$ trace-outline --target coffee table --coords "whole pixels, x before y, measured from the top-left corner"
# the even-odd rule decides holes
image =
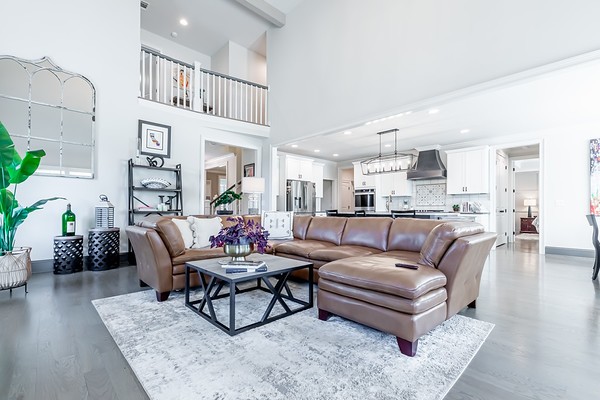
[[[236,273],[227,274],[218,261],[230,259],[228,257],[188,262],[185,266],[185,305],[215,326],[232,336],[248,330],[313,307],[313,264],[303,261],[264,254],[253,254],[247,258],[252,261],[264,261],[268,268],[266,272],[258,272]],[[255,290],[260,290],[273,294],[260,320],[256,322],[237,328],[235,319],[236,295]],[[292,272],[305,268],[309,269],[308,302],[295,297],[288,284],[288,280]],[[220,299],[229,297],[229,326],[218,320],[212,300]],[[203,291],[201,299],[190,300],[190,277],[191,273],[198,273]],[[284,311],[275,315],[271,315],[274,307],[278,302]],[[238,284],[256,281],[256,285],[239,289]],[[291,309],[287,302],[296,303],[302,307]],[[226,285],[230,288],[227,293],[220,293]]]

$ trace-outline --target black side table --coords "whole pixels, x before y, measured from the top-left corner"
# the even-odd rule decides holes
[[[120,228],[95,228],[89,230],[88,245],[88,253],[89,257],[88,262],[87,269],[93,271],[101,271],[119,267],[119,258]]]
[[[70,274],[75,272],[79,272],[83,270],[83,235],[74,235],[72,236],[58,236],[54,237],[54,274]]]

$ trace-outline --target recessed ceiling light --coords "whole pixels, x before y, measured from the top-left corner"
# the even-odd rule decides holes
[[[385,144],[384,147],[391,147],[391,144]]]
[[[176,38],[178,35],[178,33],[174,31],[169,34],[174,38]]]
[[[373,122],[369,121],[365,123],[365,125],[369,125]]]
[[[353,132],[348,130],[343,133],[346,135],[348,135],[353,134],[351,133]]]
[[[317,153],[321,151],[319,149],[315,149],[314,152]]]
[[[435,114],[439,112],[439,109],[431,109],[427,112],[430,114]]]
[[[179,21],[179,23],[183,26],[188,26],[188,22],[185,18],[181,18]]]
[[[336,153],[335,154],[334,152],[333,157],[337,157],[340,155]]]
[[[296,148],[299,146],[296,144],[292,144],[291,146],[292,148]]]
[[[459,132],[462,134],[465,134],[471,131],[469,130],[471,129],[463,129]]]

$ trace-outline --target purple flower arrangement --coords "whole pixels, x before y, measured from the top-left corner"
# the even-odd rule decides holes
[[[229,221],[236,222],[236,224],[222,228],[216,236],[214,235],[210,236],[209,240],[211,244],[211,248],[220,247],[225,245],[246,244],[254,244],[256,251],[263,254],[269,246],[267,242],[269,232],[264,229],[260,223],[256,223],[252,219],[245,223],[241,217],[230,217],[226,219]]]

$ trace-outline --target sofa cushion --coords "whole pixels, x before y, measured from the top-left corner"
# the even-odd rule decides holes
[[[195,249],[200,249],[210,247],[210,242],[209,240],[210,236],[217,235],[222,227],[222,220],[220,217],[208,218],[199,218],[190,216],[187,220],[190,224],[193,233],[194,241],[191,247]]]
[[[428,236],[432,229],[443,223],[443,221],[437,220],[432,220],[408,218],[396,218],[391,225],[389,232],[387,249],[388,251],[397,250],[403,250],[416,252],[420,251]]]
[[[419,266],[419,270],[395,267],[396,259],[389,257],[372,257],[355,257],[334,261],[322,266],[319,270],[320,279],[325,279],[343,284],[377,292],[385,293],[411,299],[415,299],[431,291],[445,286],[447,280],[445,275],[439,270],[426,266]]]
[[[293,237],[297,239],[306,239],[306,233],[313,217],[309,215],[295,215],[293,222]]]
[[[172,218],[172,221],[180,231],[186,249],[191,248],[194,242],[194,236],[190,224],[187,219],[180,219]]]
[[[396,251],[391,251],[380,253],[373,256],[378,257],[384,257],[393,258],[397,260],[396,262],[404,262],[417,264],[419,260],[420,256],[419,252],[408,251],[394,250]]]
[[[321,249],[335,247],[335,245],[331,243],[327,242],[312,240],[294,240],[275,245],[274,252],[276,255],[281,254],[288,254],[308,258],[310,257],[310,254],[316,250]]]
[[[319,280],[319,290],[322,290],[335,293],[339,295],[363,301],[370,304],[374,304],[380,306],[393,310],[408,314],[418,314],[426,311],[446,301],[447,297],[447,293],[445,288],[441,288],[435,289],[415,299],[409,299],[395,295],[367,290],[360,288],[343,284],[325,279]]]
[[[171,257],[177,257],[185,252],[185,244],[182,236],[179,230],[173,221],[169,218],[162,218],[157,220],[154,224],[156,230],[163,241]]]
[[[384,252],[387,248],[389,230],[393,220],[390,218],[370,217],[364,218],[349,218],[346,223],[341,240],[341,245],[350,245],[363,246],[380,250]]]
[[[307,230],[305,239],[329,242],[338,245],[340,245],[343,232],[346,224],[347,218],[333,217],[313,217]]]
[[[479,233],[484,232],[484,228],[481,224],[470,222],[457,222],[445,222],[435,227],[430,233],[421,249],[419,263],[425,265],[432,267],[436,267],[450,245],[458,238]]]
[[[382,252],[380,250],[368,247],[348,245],[340,245],[311,251],[309,255],[310,259],[324,261],[333,261],[345,258],[362,256],[366,256]]]

